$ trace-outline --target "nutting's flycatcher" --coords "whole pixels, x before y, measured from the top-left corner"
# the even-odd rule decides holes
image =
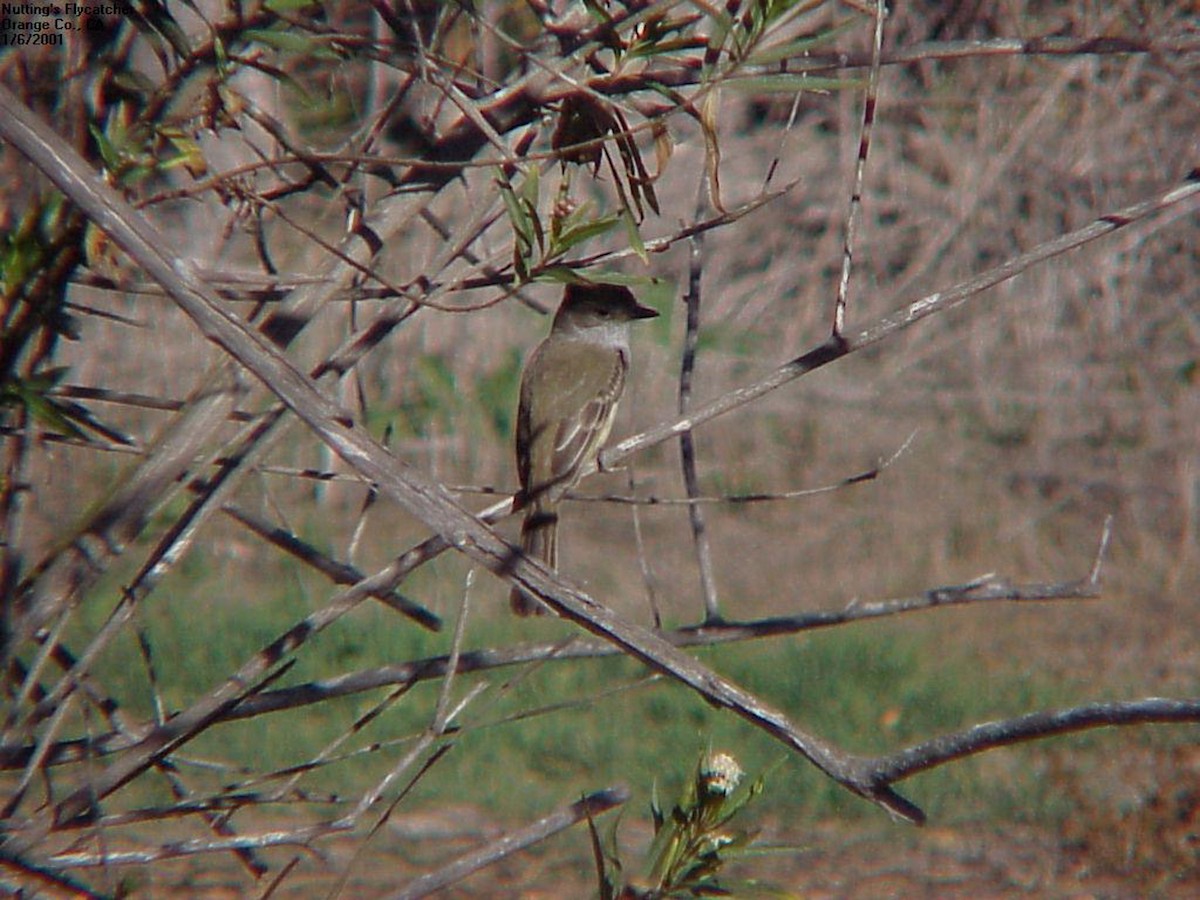
[[[629,332],[632,321],[658,316],[657,312],[640,304],[626,287],[603,284],[570,284],[567,288],[547,338],[529,356],[522,376],[516,432],[516,456],[521,489],[516,502],[526,509],[521,535],[522,551],[556,569],[558,509],[559,501],[582,477],[596,470],[598,453],[607,439],[624,386],[629,365]],[[521,616],[546,610],[535,598],[515,588],[511,592],[511,608]]]

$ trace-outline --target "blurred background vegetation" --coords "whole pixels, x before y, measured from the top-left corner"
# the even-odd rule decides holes
[[[0,80],[170,234],[242,319],[271,332],[301,289],[331,283],[352,222],[398,202],[378,254],[306,313],[287,354],[307,371],[365,328],[385,302],[404,313],[343,379],[322,384],[404,460],[445,482],[473,509],[516,487],[511,445],[521,359],[545,332],[565,272],[621,274],[664,316],[635,337],[634,372],[613,437],[674,417],[689,251],[683,227],[731,211],[703,240],[703,318],[694,397],[703,400],[750,381],[825,339],[837,280],[872,31],[871,11],[850,3],[457,3],[138,4],[136,14],[92,16],[57,45],[4,48]],[[1018,581],[1063,581],[1087,573],[1106,515],[1115,519],[1102,599],[1026,606],[971,606],[700,652],[714,668],[783,709],[800,725],[852,750],[881,751],[985,720],[1089,700],[1198,693],[1200,610],[1200,218],[1192,203],[1032,269],[961,306],[697,430],[700,483],[711,496],[818,488],[863,471],[914,441],[877,481],[797,500],[705,506],[723,611],[731,620],[841,607],[1000,573]],[[851,290],[850,332],[913,300],[1177,183],[1200,161],[1200,45],[1189,4],[908,3],[891,12]],[[748,727],[626,659],[542,663],[466,676],[490,684],[458,719],[452,743],[372,839],[361,829],[289,873],[296,893],[326,891],[344,869],[360,894],[383,893],[471,844],[611,783],[630,784],[632,846],[654,784],[671,797],[707,746],[728,750],[755,774],[775,765],[756,811],[770,839],[806,848],[768,873],[782,885],[823,885],[822,864],[864,872],[878,859],[936,891],[939,852],[962,864],[975,847],[939,829],[899,840],[877,813]],[[3,279],[4,585],[11,620],[17,598],[206,380],[221,353],[9,146],[0,146]],[[1017,849],[963,875],[982,888],[1060,890],[1091,877],[1127,896],[1197,880],[1200,762],[1194,727],[1092,734],[992,753],[916,777],[906,787],[937,823],[1010,849],[1026,833],[1041,859],[1030,865]],[[213,515],[88,671],[97,691],[48,724],[27,710],[63,675],[51,662],[29,686],[39,643],[8,642],[8,748],[107,732],[100,695],[137,723],[186,707],[334,593],[329,581],[224,514]],[[387,689],[215,726],[103,804],[109,816],[207,797],[245,806],[223,825],[245,833],[337,818],[392,768],[432,718],[437,681],[416,686],[356,729]],[[420,524],[370,490],[294,424],[228,500],[367,573],[429,535]],[[629,504],[574,502],[564,514],[563,570],[605,604],[648,624],[651,589],[669,627],[699,621],[702,609],[686,506],[640,507],[641,563]],[[450,628],[434,634],[371,602],[310,641],[272,688],[448,653]],[[62,646],[86,648],[211,471],[197,462],[181,490],[153,505],[129,546],[113,547],[62,618]],[[262,890],[232,857],[209,854],[140,867],[74,871],[98,890]],[[463,895],[592,885],[587,835],[580,830],[463,887]],[[511,622],[502,583],[480,572],[471,589],[466,649],[566,637],[560,621]],[[147,823],[50,834],[30,855],[43,864],[70,848],[142,847],[210,832],[182,815]],[[664,443],[583,484],[582,495],[683,496],[676,446]],[[6,770],[8,831],[87,778],[87,765]],[[468,561],[447,554],[413,573],[400,591],[452,623],[467,590]],[[559,163],[566,92],[548,68],[597,86],[579,95],[595,107],[578,140],[607,138],[598,166]],[[203,442],[216,458],[271,399],[249,384],[232,419]],[[297,852],[283,847],[261,855],[273,874]],[[1048,51],[1045,36],[1075,42],[1072,52]],[[385,859],[387,876],[351,858]],[[1033,43],[997,53],[1002,37]]]

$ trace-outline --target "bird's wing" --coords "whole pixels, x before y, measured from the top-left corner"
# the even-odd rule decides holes
[[[580,343],[573,346],[553,345],[543,348],[544,355],[561,353],[567,364],[555,365],[556,360],[541,359],[523,388],[518,427],[530,452],[518,460],[523,485],[530,493],[549,492],[558,497],[570,489],[592,465],[595,457],[607,439],[624,386],[627,363],[623,351],[615,348]],[[540,371],[555,373],[555,385],[535,385]],[[551,442],[548,453],[533,452],[534,443]]]

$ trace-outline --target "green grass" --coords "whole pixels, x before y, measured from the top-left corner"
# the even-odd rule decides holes
[[[791,820],[877,816],[872,806],[846,792],[760,731],[664,678],[644,684],[645,668],[625,658],[610,658],[496,670],[459,679],[455,697],[482,678],[489,686],[459,717],[452,750],[425,777],[410,802],[479,806],[500,818],[526,819],[601,787],[623,782],[634,790],[633,815],[644,815],[652,789],[669,798],[690,774],[698,752],[710,747],[734,754],[751,775],[771,769],[767,792],[755,808]],[[880,753],[983,720],[1067,701],[1060,689],[1031,679],[989,678],[963,654],[947,653],[921,630],[879,623],[700,651],[710,666],[786,712],[795,724],[856,753]],[[149,605],[142,618],[152,645],[161,693],[169,710],[182,709],[310,611],[312,604],[290,578],[263,579],[252,604],[218,592],[200,565],[187,580],[188,601],[163,589],[173,600]],[[187,746],[182,756],[230,766],[214,770],[211,788],[237,782],[249,772],[268,772],[309,761],[387,695],[379,691],[215,727]],[[938,818],[1020,815],[1048,811],[1054,800],[1027,764],[1028,751],[1016,749],[956,763],[902,784],[901,789]],[[376,604],[366,604],[305,644],[279,686],[446,652],[450,636],[425,634]],[[305,776],[299,784],[313,794],[354,798],[393,767],[431,719],[440,684],[432,682],[415,686],[341,747],[340,752],[370,748]],[[125,634],[97,668],[103,682],[137,714],[150,711],[146,679],[134,640]],[[556,621],[526,623],[480,613],[472,622],[465,648],[497,646],[571,631]]]

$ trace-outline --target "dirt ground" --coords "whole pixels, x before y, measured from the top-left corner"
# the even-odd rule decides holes
[[[830,825],[804,835],[773,827],[761,837],[768,843],[787,843],[802,849],[758,858],[730,871],[731,877],[754,878],[789,895],[818,900],[837,898],[934,898],[945,900],[1023,897],[1121,900],[1146,897],[1189,898],[1200,895],[1200,868],[1195,857],[1200,826],[1195,796],[1189,809],[1181,812],[1175,833],[1154,838],[1176,843],[1175,852],[1191,853],[1192,865],[1173,869],[1167,845],[1139,860],[1136,835],[1115,829],[1110,843],[1073,842],[1066,836],[1027,826],[990,827],[985,825],[912,829],[902,825],[850,829]],[[385,898],[424,871],[430,847],[402,842],[351,863],[360,840],[341,839],[320,845],[324,859],[306,856],[272,896],[287,897],[329,896],[341,883],[342,897]],[[433,896],[444,898],[582,898],[595,896],[594,874],[584,866],[568,866],[557,846],[518,855]],[[211,859],[203,867],[165,866],[144,896],[186,896],[212,899],[260,896],[266,885],[248,891],[248,879],[232,862],[213,867]],[[478,842],[464,839],[445,843],[440,850],[466,852]],[[1124,860],[1111,858],[1121,845],[1128,855]],[[347,865],[352,874],[342,883]]]

